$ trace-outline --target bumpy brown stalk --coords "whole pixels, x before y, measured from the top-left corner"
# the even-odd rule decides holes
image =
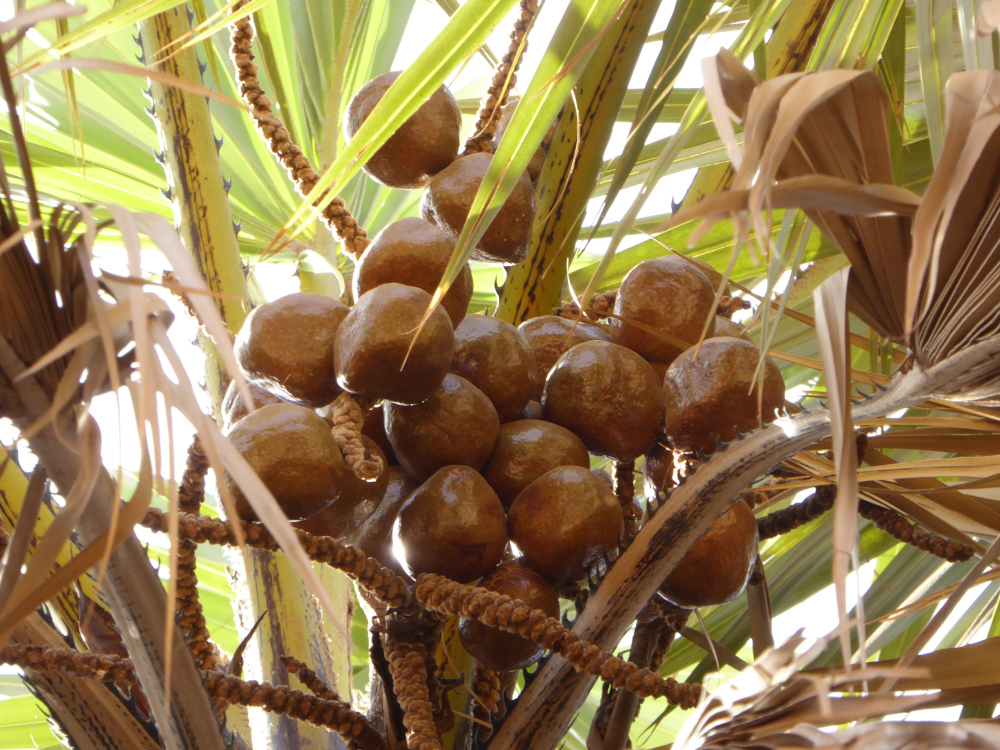
[[[327,700],[285,687],[276,687],[269,684],[243,680],[220,671],[213,671],[206,674],[206,689],[213,699],[245,706],[261,707],[270,712],[285,715],[333,730],[362,750],[381,750],[386,747],[383,737],[375,730],[364,716],[350,709],[347,704],[334,700]]]
[[[330,688],[326,684],[317,674],[303,663],[289,656],[281,656],[280,660],[290,674],[294,674],[311,692],[321,699],[331,701],[341,701],[340,696]]]
[[[328,565],[342,571],[392,608],[402,606],[409,602],[408,583],[403,577],[384,567],[356,547],[343,544],[329,537],[314,536],[302,530],[295,531],[308,557],[313,561]],[[201,543],[236,546],[236,538],[228,522],[204,516],[179,514],[179,538]],[[240,524],[247,546],[274,551],[280,548],[269,532],[260,525],[237,520]],[[150,509],[140,524],[155,531],[166,533],[168,529],[167,515],[157,509]]]
[[[215,650],[210,641],[210,635],[199,598],[198,580],[196,575],[197,561],[197,546],[192,540],[181,540],[178,546],[176,585],[177,606],[182,632],[186,635],[187,643],[200,669],[209,670],[217,666]],[[182,513],[198,513],[204,498],[205,477],[209,468],[209,463],[199,438],[195,434],[188,449],[186,466],[178,491],[178,506]]]
[[[123,682],[132,685],[138,685],[131,660],[119,656],[76,651],[75,649],[40,647],[25,645],[11,645],[0,649],[0,663],[19,667],[23,669],[48,670],[60,670],[82,677],[90,677],[105,681]]]
[[[634,501],[634,461],[623,462],[615,461],[612,479],[612,484],[614,492],[620,504],[624,523],[626,540],[630,542],[638,532],[638,521],[641,515],[641,511]]]
[[[837,488],[831,485],[825,485],[816,488],[814,493],[801,502],[771,513],[758,519],[758,532],[761,540],[775,537],[789,532],[818,518],[833,508]]]
[[[433,716],[433,708],[428,690],[426,662],[426,649],[422,643],[411,643],[399,641],[390,636],[383,636],[383,646],[393,683],[393,691],[403,712],[403,722],[407,732],[407,747],[411,750],[440,750],[441,746]]]
[[[241,96],[249,107],[256,126],[271,151],[286,169],[297,191],[303,196],[307,196],[318,182],[320,178],[300,148],[291,142],[290,136],[282,121],[274,114],[272,104],[258,82],[258,68],[253,61],[252,42],[254,31],[249,17],[245,16],[230,23],[231,41],[230,55],[235,67]],[[365,230],[359,226],[340,197],[333,197],[323,210],[321,215],[325,223],[343,244],[346,251],[355,258],[359,258],[369,243]],[[243,0],[234,4],[231,13],[235,13],[247,3]],[[323,196],[319,202],[326,201],[328,196]]]
[[[333,434],[347,465],[357,477],[367,482],[374,482],[380,475],[384,468],[382,459],[366,450],[361,439],[361,432],[364,420],[364,412],[358,401],[350,393],[342,392],[333,402],[330,409],[330,416]]]
[[[976,553],[973,547],[930,533],[910,523],[899,513],[863,500],[859,504],[859,515],[873,523],[879,528],[897,539],[950,562],[959,562],[968,560]]]
[[[510,43],[507,51],[497,67],[488,89],[480,105],[476,123],[472,135],[467,139],[463,155],[480,152],[485,153],[493,153],[493,142],[502,112],[510,91],[516,83],[516,73],[528,44],[521,44],[538,7],[538,0],[521,0],[519,7],[519,15],[510,36]]]
[[[610,682],[615,688],[627,688],[642,697],[665,697],[670,704],[693,708],[702,692],[699,684],[681,684],[671,678],[665,679],[656,673],[629,663],[585,641],[561,625],[559,621],[521,602],[485,589],[457,583],[436,574],[421,574],[417,579],[415,590],[416,600],[427,608],[442,614],[471,618],[490,626],[521,635],[564,657],[576,669]]]
[[[473,712],[473,717],[481,722],[489,724],[495,708],[501,699],[501,685],[500,674],[486,667],[481,663],[477,661],[471,682],[471,692],[474,699]],[[473,730],[480,741],[490,736],[490,728],[478,723]]]

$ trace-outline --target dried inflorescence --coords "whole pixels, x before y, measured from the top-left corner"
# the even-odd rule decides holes
[[[253,61],[252,43],[254,32],[249,16],[245,16],[232,22],[230,26],[231,36],[230,56],[235,66],[241,96],[250,108],[255,124],[271,151],[286,169],[298,192],[306,197],[319,181],[319,177],[300,147],[292,143],[288,132],[282,121],[274,114],[272,104],[258,83],[258,68]],[[323,220],[343,243],[347,253],[358,259],[370,243],[364,229],[359,226],[340,197],[333,197],[321,213]],[[230,13],[236,13],[247,3],[243,0],[234,4]]]
[[[357,477],[367,482],[373,482],[380,476],[384,468],[383,460],[366,450],[361,439],[362,429],[364,422],[364,410],[356,398],[351,393],[343,392],[332,403],[330,413],[333,435],[344,457],[346,465],[354,472]]]
[[[206,688],[212,700],[223,700],[231,704],[260,707],[270,712],[281,714],[333,730],[362,750],[382,750],[385,746],[385,741],[364,716],[350,709],[348,705],[336,700],[327,700],[285,687],[277,687],[255,681],[245,681],[220,671],[212,671],[205,675]]]
[[[910,523],[899,513],[863,500],[859,504],[859,514],[896,539],[930,553],[949,562],[961,562],[969,559],[976,553],[973,547],[928,532]]]
[[[73,649],[44,647],[16,644],[0,649],[0,663],[19,667],[23,669],[48,670],[60,670],[82,677],[89,677],[107,681],[122,682],[136,686],[137,681],[131,660],[113,655],[77,651]]]
[[[801,502],[781,510],[776,511],[758,519],[758,532],[761,540],[775,537],[789,532],[818,518],[830,510],[833,506],[836,494],[836,487],[829,485],[817,487],[814,493]]]
[[[621,506],[625,530],[626,540],[629,541],[634,538],[638,531],[638,522],[641,516],[641,512],[634,500],[635,491],[634,482],[634,461],[621,462],[616,460],[612,477],[614,492]]]
[[[474,703],[473,708],[473,717],[483,723],[474,729],[480,739],[488,737],[490,733],[489,729],[482,724],[488,725],[501,698],[501,683],[500,674],[486,667],[477,661],[472,678],[470,688]]]
[[[308,557],[313,561],[328,565],[342,571],[387,604],[394,607],[402,606],[409,601],[408,582],[404,578],[385,567],[356,547],[343,544],[329,537],[319,537],[296,529],[297,535]],[[271,534],[261,525],[237,520],[223,521],[205,516],[179,514],[179,538],[201,543],[236,546],[237,540],[231,524],[239,523],[247,546],[274,551],[280,547]],[[157,509],[150,509],[140,524],[157,532],[167,533],[169,529],[166,513]]]
[[[519,15],[510,36],[510,43],[494,74],[489,87],[481,103],[473,133],[467,140],[463,155],[477,152],[492,153],[493,147],[493,139],[497,131],[502,109],[506,102],[509,92],[516,84],[516,73],[527,45],[524,38],[538,7],[538,0],[521,0],[519,7]]]
[[[627,662],[585,641],[540,610],[534,609],[521,602],[485,589],[457,583],[433,574],[418,575],[415,591],[416,600],[427,608],[442,614],[471,618],[490,626],[521,635],[561,655],[577,669],[610,682],[615,688],[627,688],[642,697],[665,697],[670,704],[690,708],[696,704],[701,694],[701,686],[696,684],[681,684],[671,678],[665,679],[652,671]]]
[[[314,670],[310,669],[303,663],[290,656],[281,656],[280,660],[290,674],[294,674],[313,694],[322,699],[332,701],[341,701],[340,696],[325,683]]]
[[[403,712],[403,722],[407,732],[407,747],[411,750],[439,750],[441,746],[434,720],[433,707],[428,688],[428,675],[426,663],[426,649],[423,643],[412,643],[399,640],[391,635],[385,635],[383,639],[383,647],[393,682],[393,691]]]

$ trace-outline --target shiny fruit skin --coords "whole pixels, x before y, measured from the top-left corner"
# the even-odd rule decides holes
[[[248,316],[237,337],[234,346],[238,363],[247,378],[283,399],[313,408],[326,406],[340,393],[332,358],[334,339],[340,325],[350,310],[338,300],[317,294],[294,293],[256,307]]]
[[[278,504],[290,520],[299,520],[318,512],[335,501],[341,490],[347,468],[329,426],[311,410],[293,404],[274,404],[258,408],[235,425],[228,436],[235,447],[274,496]],[[254,521],[258,518],[246,498],[228,475],[227,480],[235,502],[238,516],[243,520]]]
[[[699,539],[658,590],[669,600],[680,607],[689,608],[719,605],[736,598],[746,586],[757,552],[759,539],[756,518],[745,501],[739,500],[732,508],[717,519],[706,534]]]
[[[397,459],[385,431],[384,422],[384,403],[379,403],[372,406],[365,414],[361,432],[365,436],[369,437],[378,445],[386,459],[388,465],[399,465]]]
[[[459,236],[467,218],[471,206],[492,159],[492,154],[474,153],[455,160],[431,179],[421,201],[421,217]],[[471,256],[472,260],[510,264],[521,262],[526,258],[531,241],[534,212],[534,189],[527,175],[522,173],[509,196],[477,245]]]
[[[714,296],[715,291],[705,275],[689,260],[676,255],[646,260],[634,267],[626,276],[617,295],[614,308],[615,317],[609,321],[612,342],[628,347],[648,360],[670,364],[682,351],[700,341],[706,320],[711,319],[706,339],[714,334],[715,319]],[[629,322],[634,320],[687,343],[683,346],[679,346]]]
[[[447,313],[440,306],[434,309],[414,340],[415,332],[430,304],[431,295],[424,290],[395,283],[388,283],[379,286],[361,296],[338,329],[334,344],[334,357],[338,384],[348,392],[376,400],[384,399],[395,403],[416,404],[426,399],[442,382],[449,369],[454,349],[454,331]]]
[[[402,567],[393,554],[392,530],[400,509],[416,489],[420,486],[420,482],[409,475],[400,466],[390,466],[385,469],[386,488],[378,507],[359,529],[347,536],[346,541],[362,550],[369,556],[378,560],[382,565],[402,573]]]
[[[715,332],[713,338],[729,337],[742,339],[753,342],[742,325],[734,322],[730,319],[717,314],[716,319]]]
[[[723,337],[705,340],[697,351],[689,350],[676,359],[666,373],[663,387],[666,419],[665,431],[673,448],[685,451],[701,451],[708,454],[716,450],[716,438],[726,442],[735,439],[735,428],[744,433],[760,426],[758,411],[758,387],[754,377],[760,353],[756,346],[742,339]],[[765,360],[762,412],[765,424],[777,418],[775,411],[783,405],[785,393],[783,378],[776,364],[768,356]]]
[[[338,497],[331,505],[293,525],[313,535],[340,538],[356,530],[378,507],[386,490],[388,478],[384,470],[374,482],[366,482],[355,475],[353,471],[347,469],[344,473],[344,481]],[[361,436],[366,452],[382,460],[385,467],[385,455],[375,442],[366,436]]]
[[[462,618],[459,625],[459,637],[466,650],[487,668],[502,672],[524,669],[539,659],[543,651],[542,647],[533,641],[471,619]],[[524,603],[533,608],[542,610],[550,617],[559,618],[559,602],[557,590],[538,573],[517,561],[502,564],[480,582],[479,586]]]
[[[468,466],[478,471],[492,453],[500,425],[495,409],[487,397],[477,388],[463,378],[449,373],[439,387],[424,402],[414,405],[384,404],[384,419],[385,431],[400,465],[411,475],[424,481],[444,466],[455,465]]]
[[[567,351],[574,346],[585,341],[593,340],[610,341],[610,335],[598,326],[582,321],[575,321],[552,315],[529,319],[522,323],[518,328],[532,350],[539,370],[541,380],[533,396],[533,400],[540,401],[545,379],[558,359]]]
[[[435,292],[455,248],[456,240],[454,235],[420,218],[408,217],[390,224],[377,235],[359,260],[353,278],[353,293],[355,299],[379,285],[394,282],[420,288],[431,294]],[[464,318],[473,293],[473,282],[470,266],[466,263],[442,300],[442,304],[456,329]]]
[[[504,510],[495,493],[477,472],[466,466],[451,466],[442,468],[416,490],[400,510],[395,530],[395,540],[402,552],[404,565],[410,574],[436,573],[462,583],[472,582],[493,569],[500,561],[508,541]]]
[[[492,402],[502,423],[516,419],[540,384],[541,380],[533,354],[527,343],[515,327],[501,319],[477,315],[467,317],[455,330],[455,348],[451,368],[452,373],[462,376],[482,391]]]
[[[222,427],[224,432],[228,432],[234,425],[249,413],[236,385],[235,379],[228,386],[223,398],[221,408],[223,423]],[[253,382],[247,382],[254,405],[252,411],[269,404],[288,403],[261,386]]]
[[[581,440],[568,430],[555,424],[539,420],[527,419],[501,424],[493,452],[482,470],[482,474],[494,489],[504,506],[508,507],[522,490],[545,473],[558,467],[572,465],[589,468],[590,460],[586,447]]]
[[[633,351],[611,343],[600,341],[588,341],[577,345],[561,356],[547,378],[541,403],[544,418],[568,429],[581,438],[591,452],[621,461],[631,461],[645,453],[659,434],[662,424],[663,394],[661,384],[650,364]]]
[[[390,187],[410,189],[423,187],[431,177],[457,158],[460,142],[461,112],[455,97],[442,85],[431,96],[371,157],[362,167],[373,179]],[[401,75],[398,70],[381,75],[364,85],[350,101],[344,115],[345,138],[350,141],[392,84]]]
[[[579,580],[604,556],[616,551],[622,524],[622,512],[613,491],[588,469],[576,466],[564,466],[550,471],[538,478],[518,495],[509,508],[508,517],[511,538],[522,552],[525,564],[555,583]]]

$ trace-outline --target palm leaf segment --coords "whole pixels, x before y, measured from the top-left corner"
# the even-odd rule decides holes
[[[890,122],[888,99],[874,73],[840,70],[784,75],[763,83],[726,50],[706,64],[706,89],[715,120],[737,172],[732,190],[712,196],[674,219],[675,224],[699,216],[709,219],[695,237],[715,221],[736,212],[738,226],[747,231],[748,213],[757,238],[769,238],[764,212],[773,208],[798,207],[844,252],[851,264],[848,292],[848,309],[886,338],[906,344],[923,370],[1000,334],[1000,229],[995,220],[1000,209],[1000,112],[1000,80],[994,72],[976,71],[954,74],[945,92],[948,115],[944,150],[923,198],[894,184],[889,142]],[[991,359],[976,366],[947,395],[967,400],[995,397],[1000,364]],[[741,121],[745,130],[742,149],[736,139],[731,120]]]

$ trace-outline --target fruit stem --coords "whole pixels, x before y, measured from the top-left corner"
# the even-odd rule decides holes
[[[258,81],[258,68],[253,61],[252,43],[254,30],[249,16],[245,16],[230,23],[231,41],[230,55],[236,71],[241,96],[250,109],[256,127],[271,151],[287,171],[298,193],[305,198],[320,179],[300,147],[292,143],[289,133],[281,119],[274,113],[272,105]],[[343,244],[344,250],[357,260],[369,244],[367,233],[359,225],[339,196],[334,196],[326,205],[321,214],[323,221]],[[232,5],[231,14],[236,14],[247,2],[242,0]]]
[[[331,405],[330,414],[333,435],[344,457],[346,465],[361,481],[372,482],[377,480],[384,468],[383,460],[366,450],[361,439],[365,410],[354,396],[346,392],[342,392]]]

